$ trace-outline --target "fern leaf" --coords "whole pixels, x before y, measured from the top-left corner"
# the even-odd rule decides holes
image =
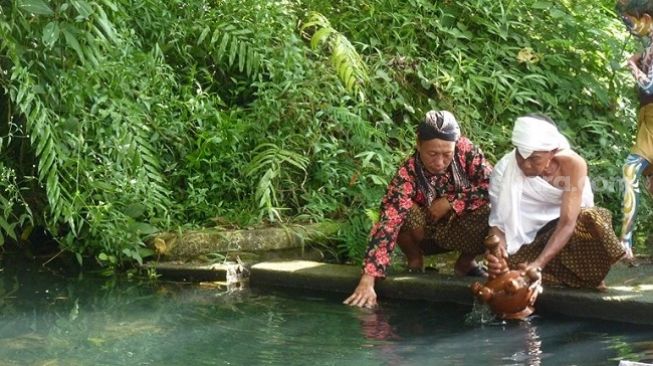
[[[196,45],[200,46],[210,31],[210,29],[209,27],[205,27],[202,31],[196,43]],[[216,38],[214,33],[213,37],[212,35],[211,43],[214,43]]]
[[[239,42],[235,39],[231,42],[230,52],[229,50],[228,65],[232,66],[237,55],[238,51]]]
[[[313,49],[317,49],[319,45],[325,42],[329,39],[329,37],[335,33],[335,30],[331,28],[321,28],[314,33],[311,39],[311,46]]]
[[[226,51],[228,44],[230,40],[230,37],[228,33],[224,33],[219,47],[217,51],[217,60],[222,60]]]
[[[348,91],[359,95],[364,98],[362,87],[366,83],[369,78],[367,74],[367,66],[346,37],[333,28],[329,22],[323,15],[314,12],[309,15],[308,21],[300,28],[303,32],[310,28],[318,28],[313,34],[310,43],[312,48],[316,49],[322,44],[327,43],[331,53],[331,62],[340,80]]]

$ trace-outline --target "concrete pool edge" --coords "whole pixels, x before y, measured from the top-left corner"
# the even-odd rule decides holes
[[[634,269],[619,265],[614,267],[607,279],[608,287],[607,292],[562,288],[546,287],[536,303],[537,314],[555,313],[578,317],[641,324],[653,324],[653,280],[653,265],[640,266]],[[279,287],[325,291],[343,294],[343,299],[355,289],[360,276],[360,266],[333,264],[303,260],[261,262],[251,266],[249,284],[253,287]],[[463,278],[434,273],[436,274],[395,274],[377,282],[376,289],[381,303],[384,298],[399,299],[422,300],[432,302],[445,302],[471,305],[473,300],[469,287],[477,278]],[[221,265],[205,265],[173,264],[163,263],[150,264],[145,265],[154,268],[166,279],[193,281],[224,281],[227,266]]]

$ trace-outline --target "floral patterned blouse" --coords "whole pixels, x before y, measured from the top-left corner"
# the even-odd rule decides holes
[[[380,220],[372,227],[363,266],[364,273],[377,277],[384,277],[402,225],[409,211],[414,204],[426,207],[427,201],[425,194],[418,189],[416,167],[416,159],[420,159],[417,152],[401,165],[389,185],[387,191],[381,202],[381,213]],[[489,185],[489,178],[492,167],[486,160],[481,150],[468,139],[462,136],[457,142],[454,156],[466,177],[469,185],[463,186],[457,186],[454,182],[452,168],[453,162],[445,174],[427,176],[428,181],[435,189],[437,198],[446,197],[450,203],[453,210],[457,215],[461,215],[468,211],[473,211],[489,203],[488,191]]]
[[[647,39],[648,44],[643,52],[638,64],[638,67],[629,69],[636,81],[638,86],[641,91],[649,95],[653,94],[653,43],[651,39]]]

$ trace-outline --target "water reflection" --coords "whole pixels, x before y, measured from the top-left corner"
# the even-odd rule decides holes
[[[649,340],[651,341],[635,342],[633,343],[633,347],[641,362],[653,363],[653,340]]]
[[[537,327],[531,324],[530,319],[525,319],[527,320],[517,322],[517,327],[513,330],[523,334],[523,343],[521,349],[513,353],[512,356],[504,358],[504,359],[517,362],[518,365],[539,366],[542,364],[542,342],[537,332]]]
[[[17,266],[0,273],[0,365],[144,365],[235,364],[331,365],[339,364],[372,365],[572,365],[617,365],[619,360],[646,361],[653,353],[653,332],[649,328],[572,319],[530,318],[528,322],[496,322],[469,324],[463,323],[469,307],[421,302],[385,302],[376,310],[355,309],[342,305],[339,298],[297,290],[285,292],[258,289],[235,291],[218,287],[131,281],[118,277],[102,278],[76,274],[72,276]]]
[[[405,364],[405,359],[401,355],[401,347],[399,343],[400,338],[389,320],[389,315],[381,306],[374,309],[355,309],[360,324],[361,334],[365,339],[378,342],[363,343],[363,347],[369,348],[374,350],[374,354],[380,364],[392,366]]]
[[[377,359],[384,365],[418,365],[429,364],[464,365],[483,360],[483,364],[541,366],[545,355],[542,349],[543,342],[539,334],[538,327],[530,319],[525,321],[495,321],[461,327],[451,326],[465,317],[463,313],[457,313],[461,317],[456,321],[447,305],[437,304],[433,305],[425,304],[421,306],[412,305],[399,309],[402,305],[379,307],[373,310],[357,308],[354,312],[359,323],[361,335],[370,342],[362,345],[374,351]]]
[[[374,309],[361,309],[357,314],[360,322],[362,335],[367,339],[384,340],[397,340],[399,337],[388,320],[388,316],[380,306]]]

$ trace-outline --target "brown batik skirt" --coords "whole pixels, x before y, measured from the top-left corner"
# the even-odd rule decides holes
[[[543,271],[543,283],[548,284],[553,284],[577,287],[594,288],[598,286],[608,273],[610,267],[624,255],[624,250],[614,232],[612,226],[610,212],[606,209],[598,207],[581,209],[574,232],[565,247],[547,265]],[[541,229],[532,243],[521,247],[519,251],[509,257],[509,264],[512,269],[520,263],[531,262],[536,259],[545,246],[556,227],[557,220],[554,220]]]
[[[444,218],[436,222],[432,220],[427,208],[417,205],[413,205],[402,226],[401,231],[405,230],[419,228],[424,228],[425,232],[425,239],[420,243],[420,247],[425,255],[429,255],[447,252],[451,251],[455,251],[466,254],[477,255],[483,254],[485,250],[483,243],[489,229],[488,222],[490,210],[489,205],[485,205],[473,211],[467,211],[459,216],[452,212]]]

